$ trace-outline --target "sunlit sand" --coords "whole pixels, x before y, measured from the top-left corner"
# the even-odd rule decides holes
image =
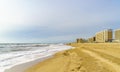
[[[118,43],[81,43],[77,44],[75,43],[71,45],[75,47],[76,48],[68,50],[61,52],[57,53],[53,58],[51,58],[39,63],[38,64],[33,66],[25,71],[26,72],[120,72],[120,44]]]

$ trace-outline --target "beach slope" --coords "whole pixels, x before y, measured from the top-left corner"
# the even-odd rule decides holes
[[[101,43],[97,44],[93,43],[94,44],[87,43],[83,43],[85,44],[73,44],[71,45],[75,47],[76,48],[68,50],[61,52],[58,53],[53,56],[53,58],[51,58],[39,63],[38,64],[33,66],[25,71],[26,72],[120,72],[120,61],[119,63],[120,59],[120,54],[119,56],[120,50],[120,44],[116,44],[104,43],[103,44]]]

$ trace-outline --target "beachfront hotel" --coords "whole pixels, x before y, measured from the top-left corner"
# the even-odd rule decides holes
[[[96,42],[112,42],[112,36],[113,32],[112,34],[112,29],[106,29],[108,30],[104,30],[96,33],[95,38],[96,38]]]
[[[118,30],[115,30],[115,41],[120,42],[120,29],[116,29]]]
[[[88,42],[90,43],[94,43],[96,39],[95,36],[94,37],[88,38]]]
[[[76,42],[79,43],[85,43],[86,41],[86,40],[82,38],[80,38],[76,39]]]

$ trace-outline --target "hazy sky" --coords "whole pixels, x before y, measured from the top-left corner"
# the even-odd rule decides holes
[[[0,42],[41,42],[39,43],[46,42],[63,42],[72,41],[76,39],[77,38],[81,37],[85,38],[93,36],[95,33],[101,30],[110,28],[115,29],[120,28],[120,0],[0,0]]]

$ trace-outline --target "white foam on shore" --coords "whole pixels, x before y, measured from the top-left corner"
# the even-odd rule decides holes
[[[24,70],[32,66],[33,65],[34,65],[39,62],[45,59],[52,57],[52,55],[59,51],[66,50],[72,48],[69,46],[64,45],[60,44],[56,44],[58,45],[51,45],[47,47],[41,48],[36,50],[30,51],[15,52],[5,54],[1,54],[0,57],[0,72],[24,72]]]

